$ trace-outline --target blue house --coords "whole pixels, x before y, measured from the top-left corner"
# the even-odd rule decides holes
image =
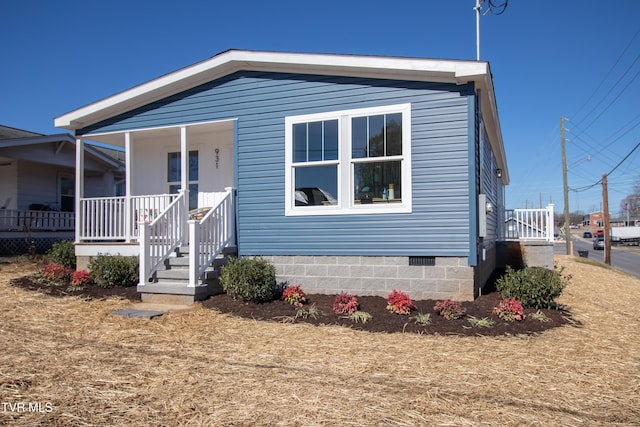
[[[509,180],[490,67],[487,62],[414,58],[289,53],[231,50],[57,117],[54,125],[75,132],[78,170],[83,170],[83,144],[88,140],[126,148],[126,196],[109,198],[76,197],[76,252],[80,268],[97,253],[140,256],[140,290],[147,301],[172,299],[187,302],[212,294],[217,258],[231,250],[239,256],[263,256],[276,266],[279,280],[302,285],[306,292],[386,296],[393,289],[406,291],[413,299],[443,299],[470,300],[477,296],[496,266],[496,244],[502,235],[505,187]],[[76,194],[85,195],[82,174],[77,174]]]

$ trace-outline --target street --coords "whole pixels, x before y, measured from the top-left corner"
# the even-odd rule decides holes
[[[640,246],[613,246],[611,250],[611,262],[612,266],[624,271],[637,277],[640,277]],[[588,251],[588,257],[599,261],[604,262],[604,250],[593,250],[593,239],[586,239],[582,237],[582,232],[572,234],[573,248],[573,253],[577,256],[579,251]],[[554,253],[559,254],[566,254],[566,246],[564,241],[555,243],[554,249]]]

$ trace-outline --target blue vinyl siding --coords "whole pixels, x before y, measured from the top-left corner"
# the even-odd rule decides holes
[[[503,221],[503,188],[502,179],[497,177],[496,173],[498,166],[496,158],[491,148],[488,137],[485,130],[481,136],[482,160],[482,192],[486,194],[487,202],[490,202],[494,207],[494,211],[487,215],[487,235],[484,241],[484,246],[488,248],[495,246],[495,242],[501,237],[501,225],[498,221]]]
[[[236,119],[236,181],[238,189],[238,241],[240,255],[263,255],[464,256],[470,256],[470,243],[469,138],[469,113],[474,107],[473,86],[374,79],[252,72],[239,72],[145,106],[78,132],[83,133],[117,131],[230,119]],[[398,104],[411,102],[413,213],[285,217],[285,117],[290,116]]]

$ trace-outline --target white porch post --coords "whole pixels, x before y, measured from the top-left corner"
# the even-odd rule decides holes
[[[131,242],[132,238],[134,234],[133,229],[134,225],[132,207],[132,192],[133,178],[132,174],[133,166],[133,157],[131,140],[131,136],[130,132],[126,132],[125,135],[125,210],[124,214],[126,242]]]
[[[180,128],[181,160],[181,186],[184,196],[183,203],[184,201],[184,207],[183,212],[185,212],[185,217],[181,226],[182,231],[183,229],[184,240],[184,244],[188,244],[189,240],[188,226],[187,222],[189,207],[189,156],[187,134],[187,129],[185,125]]]
[[[150,252],[149,245],[150,241],[149,234],[149,224],[141,220],[139,223],[139,286],[143,286],[147,284],[149,275],[150,265]]]
[[[200,255],[199,248],[197,244],[200,240],[200,225],[198,220],[188,220],[188,229],[190,253],[189,262],[189,282],[188,286],[196,286],[199,278],[195,276],[200,267],[199,262]]]
[[[84,138],[76,138],[76,157],[75,188],[75,241],[79,242],[81,237],[84,235],[84,228],[82,225],[84,221],[84,214],[82,211],[82,199],[84,196]]]

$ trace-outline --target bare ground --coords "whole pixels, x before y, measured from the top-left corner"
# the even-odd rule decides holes
[[[87,301],[77,297],[57,298],[7,285],[10,280],[35,270],[28,262],[0,264],[0,335],[4,348],[0,355],[0,424],[19,425],[356,425],[637,425],[640,418],[640,344],[638,333],[640,281],[626,274],[581,262],[575,258],[562,256],[555,258],[574,277],[560,300],[581,326],[565,325],[534,335],[465,337],[412,333],[371,333],[342,327],[268,322],[239,318],[200,306],[188,312],[168,314],[152,321],[113,316],[110,312],[130,306],[130,301],[117,298]]]

